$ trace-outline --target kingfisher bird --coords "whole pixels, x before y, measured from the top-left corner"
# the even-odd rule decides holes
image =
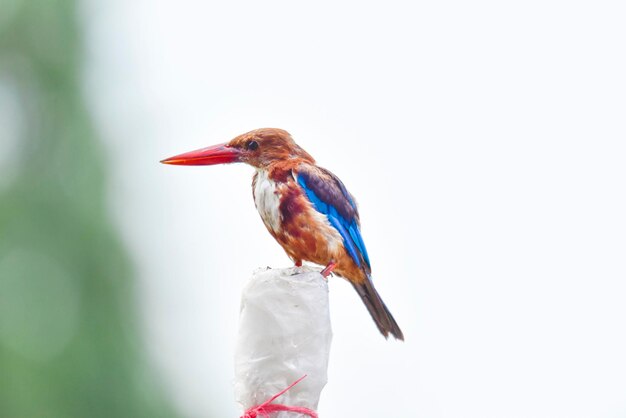
[[[274,128],[262,128],[239,135],[229,142],[208,147],[174,156],[161,161],[165,164],[180,165],[211,165],[244,162],[256,168],[252,183],[252,189],[255,205],[267,229],[297,266],[301,266],[303,260],[323,266],[322,274],[325,278],[332,272],[348,280],[358,293],[382,335],[386,338],[391,335],[400,340],[404,340],[402,331],[376,290],[372,281],[370,260],[360,230],[360,218],[355,200],[338,177],[328,170],[317,165],[313,157],[297,144],[286,130]]]

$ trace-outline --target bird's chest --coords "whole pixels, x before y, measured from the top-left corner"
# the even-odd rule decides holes
[[[259,170],[256,177],[253,187],[253,193],[256,207],[267,228],[271,231],[278,232],[281,226],[280,205],[281,198],[280,187],[275,181],[268,177],[267,171]]]

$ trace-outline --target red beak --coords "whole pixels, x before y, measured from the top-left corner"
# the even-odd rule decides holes
[[[175,165],[212,165],[239,162],[241,153],[238,149],[231,147],[224,143],[181,154],[162,160],[161,163]]]

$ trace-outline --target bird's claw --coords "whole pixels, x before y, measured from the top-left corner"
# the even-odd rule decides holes
[[[326,278],[332,273],[336,266],[336,263],[332,261],[319,273],[325,278]]]

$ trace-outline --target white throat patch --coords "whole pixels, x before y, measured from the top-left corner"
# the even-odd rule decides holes
[[[270,179],[266,170],[257,169],[257,175],[254,193],[256,207],[267,228],[275,232],[279,230],[281,221],[279,209],[280,201],[280,195],[278,192],[276,183]]]

